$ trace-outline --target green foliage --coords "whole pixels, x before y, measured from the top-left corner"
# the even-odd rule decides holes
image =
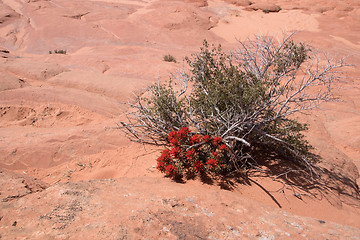
[[[180,102],[176,97],[176,95],[172,85],[172,81],[170,80],[168,85],[154,85],[150,87],[152,98],[150,99],[146,99],[151,106],[150,110],[153,117],[161,119],[167,124],[169,133],[173,128],[180,128],[184,125],[187,125],[182,121],[182,115],[184,112],[184,104],[182,100]]]
[[[67,53],[66,50],[59,50],[55,49],[54,51],[54,55],[55,54],[66,54]],[[52,54],[53,52],[51,51],[49,51],[49,54]]]
[[[199,128],[204,129],[205,132],[215,132],[219,135],[224,134],[225,128],[222,129],[218,121],[214,121],[213,117],[218,115],[223,117],[227,121],[237,120],[247,114],[253,112],[258,105],[257,103],[266,101],[266,85],[261,82],[256,80],[254,74],[243,72],[238,65],[235,65],[229,55],[225,54],[220,47],[209,49],[208,43],[204,40],[204,45],[201,49],[200,54],[195,55],[193,60],[186,58],[190,68],[191,74],[191,80],[194,84],[193,92],[190,97],[192,111],[199,120]]]
[[[165,55],[163,58],[164,61],[168,62],[172,62],[176,63],[176,61],[175,57],[171,56],[173,55],[167,54],[169,55]]]

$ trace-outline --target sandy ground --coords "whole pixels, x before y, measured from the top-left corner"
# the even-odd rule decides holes
[[[215,0],[201,1],[161,0],[43,1],[1,0],[0,5],[0,167],[3,179],[32,179],[27,181],[40,181],[36,190],[19,194],[25,188],[22,180],[5,181],[0,190],[2,200],[12,195],[11,201],[3,201],[0,213],[0,231],[5,240],[26,237],[30,239],[48,239],[58,235],[65,239],[75,239],[81,226],[88,220],[93,223],[90,236],[101,239],[101,229],[108,232],[111,239],[118,239],[121,234],[136,239],[140,236],[152,238],[184,239],[181,230],[164,230],[160,222],[175,218],[181,209],[170,215],[159,216],[161,211],[172,211],[162,204],[162,199],[177,199],[175,206],[187,206],[184,212],[198,216],[200,209],[189,205],[201,204],[218,215],[224,212],[217,220],[206,215],[190,220],[182,219],[187,229],[194,222],[202,222],[195,226],[201,232],[198,238],[228,239],[245,238],[274,239],[259,237],[270,235],[280,239],[358,239],[360,224],[360,199],[358,190],[352,184],[359,183],[360,155],[360,71],[356,66],[360,66],[360,3],[356,0],[311,1],[259,0],[250,5],[248,1],[225,1]],[[265,177],[253,177],[250,183],[235,183],[230,190],[221,190],[217,183],[207,184],[194,180],[181,184],[171,182],[154,169],[155,161],[161,149],[130,143],[117,128],[117,123],[124,118],[128,108],[126,102],[131,101],[132,93],[140,91],[152,82],[167,80],[170,73],[183,68],[185,64],[183,59],[200,48],[203,38],[214,44],[221,43],[225,49],[235,49],[238,39],[243,40],[256,34],[279,35],[297,30],[295,39],[309,43],[322,52],[335,57],[347,57],[347,62],[355,66],[346,67],[343,78],[337,87],[341,101],[322,105],[320,109],[300,118],[311,125],[306,136],[332,172],[341,174],[349,180],[345,184],[308,195],[294,195],[291,189],[277,191],[282,185]],[[74,215],[64,228],[75,235],[63,235],[49,216],[62,204],[54,192],[69,188],[82,193],[81,198],[68,201],[92,202],[88,188],[96,189],[90,212],[99,204],[105,209],[102,224],[93,222],[97,215]],[[123,217],[112,215],[119,203],[106,207],[101,199],[105,197],[108,204],[115,200],[120,186],[133,186],[136,199],[132,206],[139,214],[124,213]],[[14,221],[21,222],[35,217],[45,222],[37,234],[35,225],[12,226]],[[231,215],[235,210],[234,202],[243,209],[241,213],[251,224],[246,227],[241,226],[241,220]],[[156,214],[155,228],[152,233],[145,225],[145,215]],[[258,228],[260,216],[272,218],[267,229]],[[109,234],[119,221],[126,229],[118,236]],[[175,55],[177,63],[164,62],[162,57],[167,54]],[[253,10],[254,6],[267,10],[280,6],[281,11],[267,13],[261,10]],[[285,232],[283,221],[287,222],[296,229]],[[190,231],[185,239],[197,239],[196,233]],[[141,206],[140,202],[151,201],[153,195],[156,203]],[[48,206],[43,208],[37,199],[46,199]],[[335,222],[325,227],[316,220]],[[66,50],[66,54],[55,54],[54,50]],[[186,201],[193,196],[201,202]],[[243,229],[237,236],[235,225]],[[212,194],[226,200],[218,201]],[[144,222],[141,226],[133,220]],[[111,222],[109,229],[103,225]],[[276,228],[281,232],[275,236]],[[25,212],[18,210],[29,207]],[[337,228],[339,233],[330,232]],[[155,235],[161,230],[163,235]]]

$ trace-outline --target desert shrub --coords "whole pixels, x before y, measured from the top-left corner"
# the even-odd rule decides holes
[[[175,57],[171,56],[173,55],[167,54],[169,55],[165,55],[163,58],[164,61],[168,62],[172,62],[176,63],[176,61]]]
[[[54,51],[54,55],[55,54],[66,54],[67,53],[66,50],[59,50],[55,49]],[[49,54],[52,54],[53,52],[51,51],[49,51]]]
[[[241,47],[230,53],[224,52],[221,47],[210,46],[205,40],[199,52],[186,59],[189,67],[187,72],[183,71],[171,76],[169,82],[165,84],[156,83],[149,87],[144,95],[137,95],[135,102],[129,104],[134,111],[128,113],[128,122],[121,122],[122,128],[133,141],[144,143],[169,146],[173,148],[165,150],[160,158],[168,161],[166,167],[157,167],[168,176],[181,175],[186,168],[190,171],[196,167],[190,162],[185,160],[187,151],[194,149],[201,159],[201,163],[205,166],[214,150],[210,145],[203,144],[200,148],[191,148],[190,139],[195,136],[210,136],[221,139],[221,144],[227,147],[222,157],[222,162],[227,167],[215,173],[222,174],[249,168],[257,167],[256,152],[262,152],[262,155],[275,155],[283,161],[288,162],[300,172],[306,172],[316,176],[316,160],[310,152],[311,146],[304,138],[303,131],[307,129],[307,125],[297,121],[293,115],[315,108],[323,102],[334,100],[333,89],[334,82],[339,78],[339,68],[344,66],[343,60],[332,62],[329,58],[322,62],[309,46],[304,43],[296,43],[289,36],[280,41],[268,36],[258,36],[254,39],[239,43]],[[180,157],[170,158],[174,147],[169,136],[177,134],[185,128],[190,130],[174,151],[179,151]]]

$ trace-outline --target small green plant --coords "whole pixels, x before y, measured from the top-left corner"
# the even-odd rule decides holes
[[[163,58],[164,61],[168,62],[172,62],[176,63],[176,61],[175,57],[171,56],[173,55],[167,54],[169,55],[165,55]]]
[[[55,54],[65,54],[68,52],[65,50],[59,50],[55,49],[54,51],[54,55]],[[51,51],[49,51],[49,54],[52,54],[53,52]]]

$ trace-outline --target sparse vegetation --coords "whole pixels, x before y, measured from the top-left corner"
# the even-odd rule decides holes
[[[171,56],[173,55],[167,54],[169,55],[165,55],[163,58],[164,61],[168,62],[172,62],[176,63],[176,61],[175,57]]]
[[[340,75],[339,69],[345,66],[343,60],[333,61],[329,59],[321,59],[306,43],[296,43],[289,36],[280,41],[274,38],[265,36],[258,36],[253,40],[239,42],[240,46],[236,51],[225,53],[220,46],[211,48],[205,40],[200,52],[186,59],[189,66],[188,72],[184,71],[172,76],[167,84],[156,83],[149,87],[145,94],[136,96],[135,102],[129,104],[134,111],[129,114],[127,122],[121,122],[122,128],[131,140],[143,143],[168,146],[172,148],[165,151],[167,165],[157,167],[169,176],[183,175],[184,171],[175,171],[175,169],[196,169],[194,163],[198,161],[206,167],[210,158],[224,165],[216,174],[226,174],[251,169],[261,170],[261,161],[268,160],[280,162],[282,166],[278,176],[306,173],[309,178],[318,177],[317,159],[310,153],[311,147],[304,137],[303,132],[307,129],[307,125],[296,121],[295,115],[317,107],[324,102],[335,100],[333,88]],[[201,142],[190,144],[190,139],[197,136],[201,139],[207,136],[212,139],[218,138],[220,145],[227,146],[219,162],[215,155],[216,148]],[[177,136],[184,128],[188,129],[185,137],[176,144],[172,143],[172,135]],[[185,160],[189,150],[194,151],[195,161]],[[167,170],[166,166],[173,166]]]
[[[49,51],[49,54],[53,54],[51,53],[58,54],[65,54],[68,52],[65,50],[59,50],[55,49],[52,53],[52,51]]]

